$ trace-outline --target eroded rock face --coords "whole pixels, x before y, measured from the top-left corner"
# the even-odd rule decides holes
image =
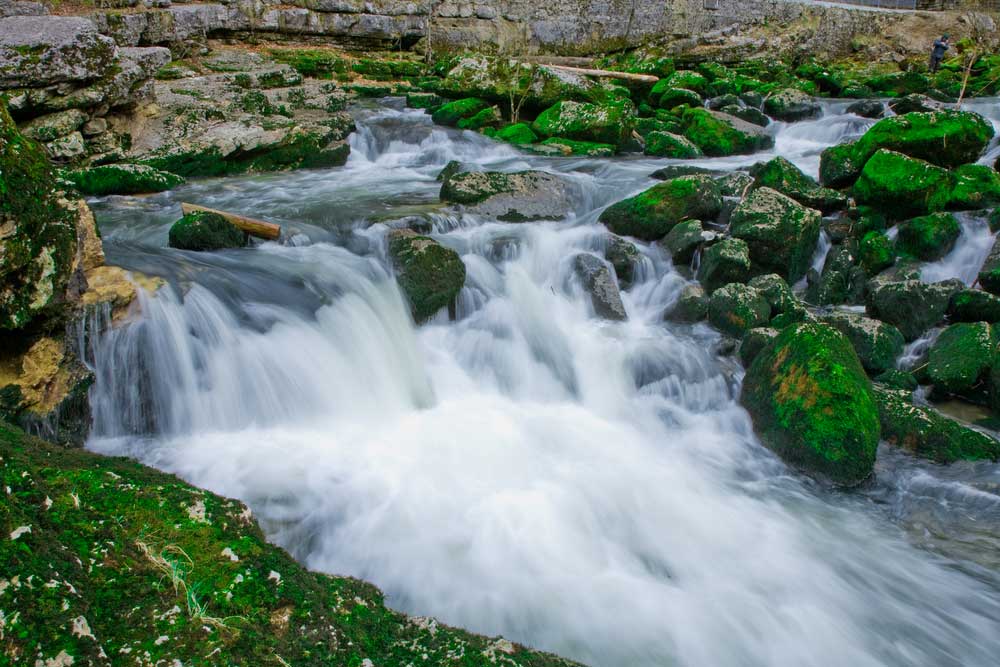
[[[573,258],[573,269],[589,295],[593,309],[600,318],[611,320],[627,320],[627,314],[613,275],[605,263],[594,255],[582,253]]]
[[[510,222],[519,222],[535,220],[558,220],[564,218],[571,208],[571,188],[563,178],[539,170],[512,173],[494,172],[465,172],[452,175],[444,180],[440,194],[442,201],[463,205],[468,212]]]
[[[92,81],[104,74],[109,62],[115,58],[116,48],[114,40],[99,33],[92,22],[82,17],[14,16],[0,19],[0,89],[23,86],[27,82],[36,87],[59,83]]]

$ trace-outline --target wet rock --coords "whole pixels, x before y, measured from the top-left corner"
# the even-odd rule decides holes
[[[617,150],[614,145],[583,141],[577,141],[560,137],[552,137],[530,147],[531,150],[543,149],[552,149],[554,154],[566,156],[609,157],[613,156]]]
[[[664,132],[674,134],[679,134],[682,130],[679,119],[672,117],[667,118],[641,117],[636,119],[635,124],[635,132],[639,135],[644,138],[652,132]]]
[[[680,323],[694,323],[705,319],[708,315],[709,299],[703,287],[697,284],[688,284],[683,288],[673,309],[667,315],[665,319]]]
[[[838,311],[822,317],[821,321],[833,327],[845,335],[853,346],[863,366],[869,373],[876,374],[894,368],[896,360],[902,352],[905,344],[903,336],[897,328],[889,324],[857,314]]]
[[[173,188],[185,182],[185,178],[147,166],[124,164],[115,164],[63,172],[62,178],[72,183],[81,194],[88,196],[103,196],[113,194],[123,195],[162,192]]]
[[[673,263],[677,266],[689,265],[698,247],[715,236],[715,234],[704,230],[702,224],[699,220],[688,220],[677,224],[662,240],[661,244],[670,252]]]
[[[434,93],[427,93],[414,92],[405,94],[407,108],[421,109],[432,111],[446,104],[449,100]]]
[[[988,166],[970,164],[960,166],[954,171],[955,179],[955,185],[951,193],[947,207],[954,210],[968,210],[984,208],[1000,204],[1000,174]]]
[[[563,101],[556,104],[542,112],[532,124],[533,131],[541,137],[561,137],[569,139],[622,146],[631,136],[635,115],[634,109],[629,101],[618,101],[605,103],[600,105],[568,101]]]
[[[754,184],[754,179],[747,173],[740,171],[734,171],[715,179],[723,196],[742,199]]]
[[[928,112],[937,111],[942,109],[942,105],[926,96],[914,93],[889,101],[889,107],[895,114],[900,115],[915,112]]]
[[[537,171],[525,171],[513,173],[493,172],[466,172],[453,175],[442,183],[440,196],[442,201],[464,205],[469,212],[511,222],[518,222],[534,220],[561,220],[571,209],[570,188],[565,180],[549,173]]]
[[[748,285],[763,293],[769,304],[773,315],[789,312],[802,307],[800,303],[796,298],[787,282],[780,276],[776,274],[765,274],[753,278]]]
[[[709,322],[722,332],[739,338],[748,330],[767,325],[771,315],[771,309],[765,296],[759,291],[747,285],[739,283],[730,283],[713,291],[710,297],[708,315]]]
[[[518,145],[535,143],[538,139],[537,135],[532,131],[529,123],[517,123],[505,127],[499,130],[493,138],[513,144]]]
[[[893,368],[885,371],[874,378],[876,382],[890,389],[903,390],[909,392],[915,391],[919,386],[917,380],[912,373]],[[884,430],[883,437],[886,435]]]
[[[460,120],[470,118],[483,111],[490,108],[491,104],[487,101],[482,99],[470,97],[447,103],[438,108],[432,115],[432,120],[438,124],[452,126],[457,126]]]
[[[773,118],[784,121],[793,122],[817,117],[822,114],[821,106],[807,94],[797,89],[784,89],[767,97],[764,102],[764,111]]]
[[[733,212],[730,222],[730,232],[734,237],[742,239],[748,244],[752,261],[757,272],[775,272],[793,283],[804,276],[808,268],[818,239],[820,228],[820,215],[818,211],[804,207],[790,198],[774,190],[764,187],[753,191]]]
[[[574,271],[581,281],[590,298],[595,314],[604,319],[622,321],[628,318],[622,301],[618,287],[611,272],[602,260],[593,255],[582,253],[574,257],[573,264]]]
[[[713,157],[752,153],[773,146],[773,138],[761,127],[726,114],[702,108],[692,108],[686,110],[681,118],[685,136],[703,151],[705,155]]]
[[[820,187],[817,183],[785,158],[777,157],[769,161],[755,165],[749,170],[758,187],[768,187],[789,197],[810,208],[818,209],[825,214],[845,208],[847,204],[847,196],[835,190]]]
[[[947,312],[950,320],[956,322],[982,322],[995,323],[1000,322],[1000,297],[978,289],[964,289],[953,295]]]
[[[978,275],[978,282],[983,289],[993,294],[1000,294],[1000,239],[994,243]]]
[[[885,282],[873,281],[869,285],[866,305],[869,316],[894,325],[901,331],[907,341],[915,340],[931,327],[936,325],[943,320],[952,296],[966,287],[960,281],[951,280],[928,284],[915,279]]]
[[[851,113],[865,118],[874,119],[881,118],[884,114],[884,105],[880,100],[866,99],[862,99],[851,104],[846,110],[847,113]]]
[[[389,233],[389,252],[398,271],[397,281],[409,301],[414,319],[419,323],[428,319],[445,306],[453,316],[455,300],[465,281],[466,269],[458,253],[441,245],[437,241],[409,230],[396,230]]]
[[[480,131],[486,128],[494,128],[498,126],[502,123],[502,117],[498,108],[494,106],[482,110],[474,115],[461,119],[457,121],[457,128],[474,131]]]
[[[245,234],[220,215],[213,213],[197,211],[185,215],[174,223],[169,230],[168,241],[170,247],[184,250],[199,251],[211,251],[232,248],[239,248],[246,244]]]
[[[996,460],[1000,455],[1000,443],[983,433],[973,430],[945,417],[933,409],[914,405],[909,392],[875,386],[874,395],[878,408],[882,436],[885,441],[908,451],[917,456],[941,463],[950,463],[960,460]]]
[[[871,385],[848,339],[831,326],[814,323],[802,323],[787,327],[759,353],[747,372],[740,399],[753,418],[754,429],[764,444],[790,465],[842,485],[853,486],[865,480],[872,472],[880,432],[879,417]]]
[[[833,146],[823,151],[821,155],[820,168],[820,183],[831,188],[841,188],[849,186],[854,183],[865,164],[857,159],[855,143],[850,142]]]
[[[655,85],[650,97],[655,99],[655,103],[660,109],[671,110],[681,105],[688,105],[694,107],[700,107],[702,103],[701,96],[694,91],[682,88],[665,87],[658,97]]]
[[[863,236],[859,244],[858,257],[861,266],[867,275],[875,275],[895,264],[896,252],[889,238],[882,231],[870,231]]]
[[[645,138],[646,142],[644,149],[646,155],[679,159],[690,159],[702,157],[703,153],[700,149],[685,137],[667,132],[654,131],[647,134]]]
[[[634,280],[636,267],[641,257],[639,250],[634,244],[620,237],[609,234],[605,251],[605,258],[614,268],[619,284],[626,289],[631,286]]]
[[[935,384],[935,388],[954,394],[968,396],[976,389],[983,390],[983,386],[987,380],[993,358],[997,340],[991,326],[985,322],[953,324],[943,330],[930,349],[927,370],[929,379]]]
[[[103,75],[117,55],[115,41],[99,33],[92,22],[83,17],[41,16],[14,16],[0,19],[0,89],[19,87],[41,87],[58,83],[92,81]]]
[[[817,279],[810,270],[807,300],[816,305],[859,303],[863,297],[867,278],[864,271],[858,264],[857,244],[851,240],[838,247],[832,248],[825,262],[821,276]]]
[[[939,259],[949,253],[953,248],[961,233],[959,223],[953,215],[946,213],[937,213],[911,219],[898,225],[898,234],[896,246],[899,251],[925,261],[933,261]]]
[[[650,174],[650,177],[659,180],[671,180],[682,176],[703,175],[708,175],[713,176],[718,174],[719,172],[706,168],[692,165],[675,164],[663,167]]]
[[[749,367],[762,350],[778,336],[779,332],[777,329],[766,327],[760,327],[749,330],[745,333],[740,342],[739,353],[741,361],[745,368]]]
[[[751,269],[750,252],[747,243],[741,239],[733,238],[727,238],[708,247],[703,253],[697,274],[697,278],[709,293],[725,284],[744,281],[749,278]]]
[[[947,170],[924,161],[887,150],[880,150],[866,164],[854,187],[854,193],[858,202],[878,207],[897,218],[916,216],[945,209],[950,199],[955,177]]]
[[[755,125],[762,127],[766,127],[771,123],[771,119],[762,112],[755,108],[730,105],[717,110],[721,112]]]
[[[690,219],[711,220],[717,217],[722,207],[722,197],[714,180],[708,176],[697,175],[679,177],[656,185],[635,196],[616,203],[606,209],[599,218],[611,231],[619,235],[632,236],[645,240],[655,240],[664,236],[679,222]]]

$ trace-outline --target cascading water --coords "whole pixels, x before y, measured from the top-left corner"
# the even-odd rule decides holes
[[[687,281],[657,246],[645,246],[634,286],[622,295],[630,320],[616,324],[597,320],[573,273],[571,257],[584,251],[602,255],[607,231],[594,221],[602,206],[647,187],[663,160],[547,159],[524,155],[480,136],[434,128],[421,113],[386,109],[360,112],[351,158],[343,169],[198,182],[150,199],[113,198],[95,203],[110,262],[167,278],[171,286],[142,301],[143,319],[93,339],[95,426],[90,449],[132,456],[249,503],[271,537],[312,568],[366,578],[384,589],[392,606],[565,654],[595,665],[992,665],[1000,651],[1000,577],[996,572],[1000,509],[997,466],[982,466],[969,477],[888,452],[877,480],[857,493],[830,492],[791,472],[757,442],[737,399],[742,369],[712,351],[720,339],[709,327],[668,325],[662,317]],[[440,187],[433,177],[449,159],[492,169],[540,168],[564,174],[577,188],[576,208],[567,221],[512,225],[427,212]],[[442,317],[415,329],[385,256],[383,220],[426,215],[438,240],[461,253],[468,275],[454,323]],[[208,254],[183,253],[162,247],[181,198],[281,221],[294,235],[295,243]],[[793,141],[813,143],[790,158],[809,165],[822,147],[858,131],[856,119],[831,110],[811,136],[801,124],[778,128],[778,154]]]

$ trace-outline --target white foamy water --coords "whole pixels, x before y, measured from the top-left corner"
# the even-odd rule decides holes
[[[972,285],[976,280],[979,272],[994,243],[996,234],[991,232],[987,220],[964,213],[959,213],[955,215],[959,219],[961,232],[952,251],[938,261],[926,264],[921,268],[920,278],[926,282],[935,282],[953,278],[957,278],[967,285]]]
[[[667,326],[661,318],[686,282],[656,246],[645,246],[636,284],[623,297],[630,321],[614,324],[597,320],[572,271],[572,257],[580,252],[602,253],[606,231],[594,222],[601,207],[647,186],[663,160],[549,160],[523,155],[475,135],[432,128],[419,113],[390,111],[364,116],[350,162],[342,169],[196,183],[133,208],[127,199],[98,206],[111,261],[170,278],[173,287],[143,302],[144,320],[96,339],[90,355],[96,368],[94,451],[128,454],[250,504],[271,538],[312,568],[366,578],[384,589],[392,606],[560,653],[594,665],[862,665],[992,665],[1000,651],[1000,583],[959,537],[936,527],[934,542],[923,542],[912,518],[943,497],[953,509],[1000,532],[995,506],[983,502],[962,478],[944,478],[904,457],[870,488],[852,493],[831,493],[789,470],[759,444],[737,399],[742,370],[713,352],[719,337],[706,327]],[[542,168],[567,175],[579,189],[574,210],[566,221],[514,225],[436,216],[434,236],[461,254],[469,274],[455,323],[441,317],[415,328],[384,256],[384,226],[361,223],[373,214],[411,211],[436,199],[435,173],[451,158],[499,169]],[[163,230],[176,213],[173,202],[194,194],[217,206],[293,220],[303,240],[295,245],[197,255],[162,249]],[[995,466],[979,473],[976,483],[1000,482]]]

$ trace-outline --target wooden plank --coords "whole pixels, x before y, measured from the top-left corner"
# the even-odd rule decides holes
[[[181,208],[184,215],[197,211],[218,214],[235,226],[250,235],[269,240],[276,240],[280,238],[281,230],[280,225],[263,221],[186,202],[181,202]]]

